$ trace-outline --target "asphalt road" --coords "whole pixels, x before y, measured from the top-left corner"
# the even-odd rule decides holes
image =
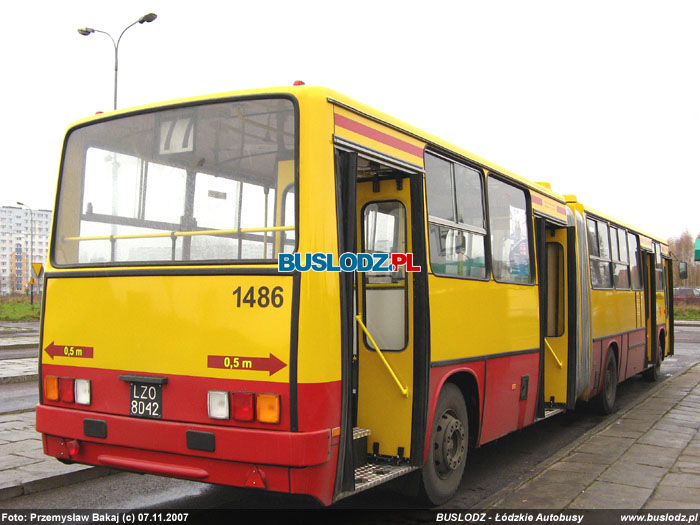
[[[145,475],[119,473],[104,478],[25,496],[0,503],[0,508],[66,508],[68,501],[71,508],[147,509],[224,508],[255,509],[317,507],[312,499],[263,493]],[[466,472],[457,495],[445,506],[452,508],[478,508],[480,502],[512,482],[525,477],[542,461],[572,442],[585,432],[608,418],[612,419],[616,415],[602,416],[583,405],[574,412],[558,415],[470,452]],[[346,499],[335,505],[339,508],[365,509],[372,508],[416,508],[417,501],[403,492],[400,480],[392,486],[383,486]],[[700,327],[676,327],[676,354],[663,362],[661,382],[700,360]],[[617,410],[634,405],[653,385],[635,376],[618,387]]]

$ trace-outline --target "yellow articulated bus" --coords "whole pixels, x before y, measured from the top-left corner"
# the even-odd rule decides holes
[[[666,292],[673,288],[666,244],[581,205],[575,197],[555,194],[545,183],[534,183],[331,90],[297,86],[214,95],[102,114],[78,122],[69,129],[63,148],[42,315],[41,391],[36,420],[46,453],[60,460],[270,491],[312,495],[325,505],[403,475],[414,475],[421,494],[430,503],[446,502],[458,488],[469,450],[588,400],[598,399],[604,412],[613,409],[617,382],[640,372],[655,380],[662,357],[673,352],[672,313]]]

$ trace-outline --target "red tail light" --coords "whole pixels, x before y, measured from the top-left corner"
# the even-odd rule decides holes
[[[59,377],[58,382],[59,397],[60,401],[65,402],[72,403],[75,401],[74,384],[74,379],[66,377]]]
[[[255,417],[255,396],[253,393],[241,392],[235,392],[232,394],[233,404],[233,419],[240,421],[254,421]]]

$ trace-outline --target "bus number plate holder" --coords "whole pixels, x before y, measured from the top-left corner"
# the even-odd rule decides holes
[[[130,382],[130,416],[153,419],[162,419],[162,385],[158,384]]]

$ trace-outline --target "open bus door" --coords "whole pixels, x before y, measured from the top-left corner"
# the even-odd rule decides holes
[[[644,281],[645,311],[646,343],[645,361],[644,365],[645,369],[650,363],[655,363],[659,357],[657,354],[658,348],[656,335],[657,331],[656,285],[655,264],[655,256],[653,252],[642,250],[641,253]]]
[[[427,385],[426,316],[427,306],[424,228],[414,226],[422,224],[422,177],[360,156],[356,152],[336,150],[336,185],[339,215],[340,253],[348,252],[376,254],[414,253],[413,265],[421,266],[421,272],[408,272],[404,266],[391,271],[341,272],[341,290],[343,317],[343,421],[344,427],[341,448],[342,457],[336,482],[336,499],[392,479],[422,465],[427,411]]]
[[[538,276],[540,291],[542,374],[541,394],[538,406],[538,418],[548,417],[573,406],[575,394],[572,387],[576,379],[575,366],[576,346],[575,342],[576,326],[575,318],[576,284],[576,274],[571,265],[575,263],[575,234],[573,229],[541,218],[536,219],[538,262]]]

